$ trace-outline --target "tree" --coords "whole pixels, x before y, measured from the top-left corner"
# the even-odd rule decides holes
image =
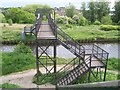
[[[82,15],[78,18],[80,18],[78,23],[79,23],[80,26],[84,26],[88,24],[88,20],[83,16]]]
[[[89,12],[90,13],[89,16],[90,14],[89,19],[91,22],[91,23],[95,22],[96,16],[96,15],[95,2],[89,2]]]
[[[96,9],[97,18],[100,22],[102,18],[104,16],[110,15],[109,14],[110,11],[109,2],[105,1],[100,2],[102,1],[98,2],[97,1],[95,5]]]
[[[6,23],[6,19],[4,15],[1,13],[0,14],[0,21],[1,19],[0,23],[3,22],[1,23]]]
[[[66,7],[65,12],[67,16],[72,18],[76,13],[76,10],[74,5],[70,4],[68,5],[70,6]]]
[[[12,19],[8,19],[8,24],[11,26],[13,24]]]
[[[118,23],[119,21],[120,23],[120,1],[116,2],[115,3],[114,9],[115,7],[114,16],[114,22]]]
[[[85,18],[86,16],[86,4],[87,3],[83,2],[81,8],[82,13]]]
[[[107,24],[106,25],[112,24],[111,16],[109,15],[105,16],[103,16],[101,20],[102,25],[103,24]]]
[[[7,20],[10,19],[12,19],[13,23],[34,23],[35,21],[35,14],[31,13],[28,12],[23,10],[24,9],[18,8],[11,8],[7,10],[4,12],[4,14]]]
[[[22,8],[22,9],[31,13],[35,13],[36,9],[41,8],[49,8],[51,7],[47,5],[35,4],[29,4],[31,5],[27,5]]]

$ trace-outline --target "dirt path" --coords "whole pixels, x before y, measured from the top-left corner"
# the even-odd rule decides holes
[[[13,73],[8,75],[2,76],[0,78],[0,84],[6,83],[10,83],[18,85],[24,88],[38,88],[36,87],[45,88],[55,88],[55,86],[50,84],[40,85],[39,86],[33,83],[32,84],[33,77],[36,73],[36,69],[30,69],[32,70],[28,70],[21,72]],[[44,68],[40,68],[40,71],[43,73],[45,73],[45,69]],[[57,71],[58,70],[62,67],[64,66],[62,65],[58,65],[57,67]],[[49,68],[51,67],[50,65]]]
[[[8,75],[2,76],[0,78],[0,84],[5,83],[10,83],[18,85],[24,88],[38,88],[36,87],[45,88],[55,88],[55,86],[50,84],[40,85],[39,86],[33,83],[32,84],[33,77],[36,73],[36,69],[30,69],[32,70],[28,70],[21,72],[13,73]],[[107,70],[107,72],[114,73],[114,74],[118,74],[118,72],[116,71]],[[45,69],[44,68],[40,68],[40,71],[43,73],[45,73]],[[57,65],[57,70],[58,70],[62,67],[64,66],[62,65]],[[51,67],[50,65],[49,68]]]

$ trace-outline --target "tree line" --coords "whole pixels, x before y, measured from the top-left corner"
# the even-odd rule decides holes
[[[57,17],[57,21],[59,22],[63,22],[67,19],[70,24],[76,24],[74,23],[81,25],[83,25],[87,23],[93,24],[92,23],[100,24],[98,23],[107,24],[112,24],[110,23],[120,24],[120,1],[116,2],[115,3],[114,8],[113,6],[114,11],[110,11],[110,3],[106,1],[101,2],[97,1],[99,2],[95,2],[91,1],[93,2],[89,2],[87,3],[83,2],[81,7],[80,9],[80,13],[75,11],[77,10],[76,9],[74,5],[70,4],[69,6],[65,7],[65,14],[66,16],[64,18],[56,15]],[[5,8],[2,12],[1,14],[0,12],[0,17],[2,17],[2,22],[4,23],[8,22],[19,23],[31,23],[31,24],[35,23],[36,18],[35,17],[35,10],[38,8],[50,8],[50,6],[46,5],[37,4],[33,4],[31,5],[27,5],[23,7],[11,8]]]
[[[119,23],[120,21],[120,0],[119,2],[115,2],[115,4],[113,8],[113,11],[110,10],[110,2],[105,1],[103,2],[90,2],[86,5],[85,1],[84,3],[82,3],[81,11],[82,9],[83,16],[87,19],[92,23],[96,21],[94,20],[97,20],[101,22],[102,22],[102,18],[108,18],[109,21],[110,17],[114,23]]]

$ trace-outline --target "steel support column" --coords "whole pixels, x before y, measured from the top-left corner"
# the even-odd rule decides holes
[[[37,73],[36,76],[38,82],[39,79],[39,64],[38,51],[38,42],[36,40],[36,69]]]

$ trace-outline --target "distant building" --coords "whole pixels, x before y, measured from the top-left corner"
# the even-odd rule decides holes
[[[54,10],[55,8],[55,13],[61,16],[65,16],[65,7],[58,7],[60,8],[55,7]],[[78,13],[82,12],[78,9],[76,9],[76,12]]]
[[[55,13],[61,16],[65,16],[65,7],[58,7],[60,8],[55,7],[54,10],[55,8]]]

